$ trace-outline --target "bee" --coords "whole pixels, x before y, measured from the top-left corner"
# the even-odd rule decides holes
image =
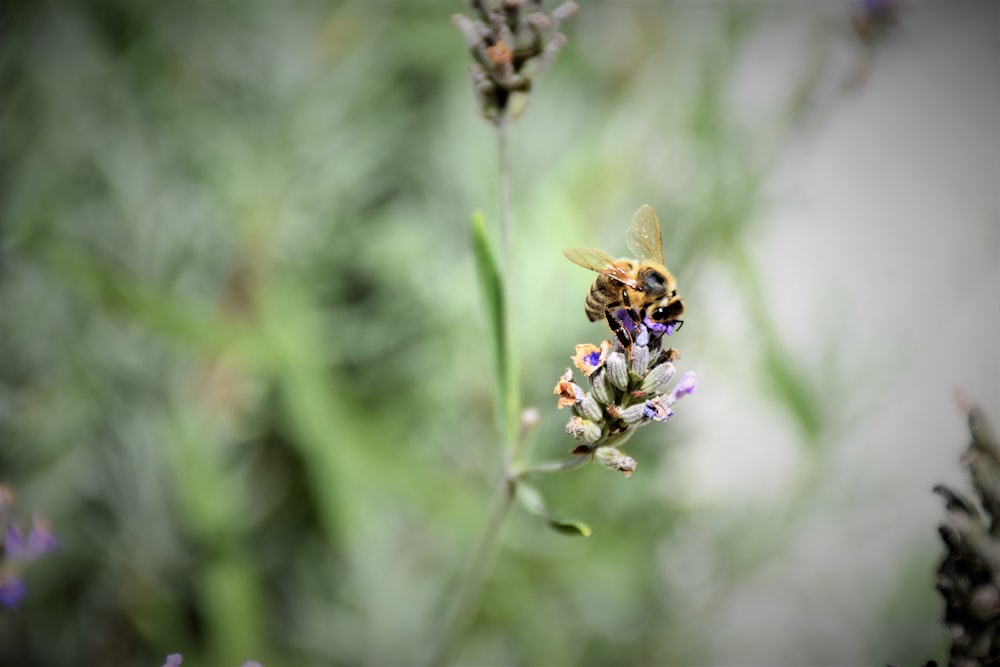
[[[662,251],[662,235],[659,221],[653,209],[644,204],[635,213],[627,235],[627,246],[636,259],[615,259],[599,249],[571,248],[564,249],[564,254],[570,261],[600,274],[594,282],[587,296],[585,311],[589,320],[593,322],[604,316],[612,332],[624,348],[630,348],[633,341],[633,331],[638,329],[638,323],[648,321],[667,327],[667,331],[679,330],[683,324],[684,301],[677,295],[677,281],[665,266]]]

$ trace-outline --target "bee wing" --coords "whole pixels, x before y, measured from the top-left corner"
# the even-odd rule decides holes
[[[664,263],[662,248],[662,236],[660,224],[654,211],[649,205],[643,205],[634,214],[633,221],[629,228],[627,238],[627,245],[630,251],[639,259],[652,260],[660,264]]]
[[[635,279],[631,277],[625,268],[619,265],[617,260],[601,250],[584,248],[568,248],[563,250],[565,256],[571,261],[583,267],[610,277],[634,289],[638,289],[638,284]]]

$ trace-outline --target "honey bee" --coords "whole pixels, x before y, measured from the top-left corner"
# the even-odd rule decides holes
[[[661,228],[657,217],[651,206],[643,205],[636,211],[628,231],[627,244],[635,259],[616,259],[599,249],[571,248],[564,249],[565,256],[571,261],[583,267],[599,273],[587,296],[585,312],[592,323],[604,316],[610,328],[624,348],[630,348],[639,323],[648,321],[666,328],[668,332],[680,329],[683,323],[684,302],[677,294],[676,280],[664,265]]]

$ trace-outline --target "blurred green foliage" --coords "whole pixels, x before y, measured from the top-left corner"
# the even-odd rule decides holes
[[[102,0],[83,4],[26,3],[6,11],[0,33],[2,200],[0,226],[0,478],[18,488],[18,507],[47,513],[62,541],[61,553],[33,569],[23,607],[0,617],[0,665],[158,665],[169,652],[182,652],[187,665],[411,664],[429,657],[467,553],[479,536],[500,460],[493,399],[493,362],[470,249],[468,214],[479,206],[491,220],[497,197],[494,128],[475,116],[462,40],[448,21],[459,2],[159,3]],[[564,261],[558,249],[569,244],[620,248],[631,211],[648,200],[671,225],[665,253],[694,296],[705,262],[723,263],[739,277],[763,325],[768,305],[754,300],[754,267],[742,247],[761,204],[761,186],[808,89],[811,60],[804,60],[801,91],[775,104],[769,125],[748,127],[728,99],[727,84],[763,9],[748,5],[692,8],[641,2],[624,7],[588,6],[563,27],[571,42],[535,88],[526,116],[510,129],[516,269],[508,289],[524,403],[542,410],[533,456],[560,459],[571,446],[550,391],[575,344],[606,335],[581,315],[589,277]],[[551,507],[588,521],[595,536],[569,540],[526,513],[515,514],[458,660],[466,664],[670,664],[702,661],[726,588],[774,551],[782,519],[702,516],[673,502],[654,474],[623,480],[594,466],[537,481]],[[827,417],[818,380],[764,327],[751,345],[776,399],[800,424],[803,443],[820,452]],[[688,599],[668,554],[691,536],[694,520],[721,541],[710,546],[727,578],[713,581],[700,605]],[[668,445],[643,451],[649,470],[694,428],[680,416],[656,435]]]

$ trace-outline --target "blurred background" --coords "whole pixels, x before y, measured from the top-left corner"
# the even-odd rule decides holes
[[[0,14],[0,478],[17,490],[16,512],[48,516],[62,546],[25,573],[28,594],[16,610],[0,610],[0,665],[160,665],[167,653],[182,652],[186,665],[409,665],[429,658],[469,554],[480,538],[502,457],[493,414],[493,361],[470,251],[469,214],[479,207],[494,226],[498,199],[495,129],[475,112],[463,39],[449,22],[460,2],[222,2],[145,4],[126,0],[13,4]],[[609,334],[582,314],[592,275],[562,258],[564,246],[594,246],[622,255],[632,211],[648,202],[663,221],[665,254],[687,301],[686,327],[671,340],[701,383],[670,423],[649,425],[627,445],[640,466],[630,479],[592,465],[535,480],[554,513],[588,522],[591,538],[567,538],[521,510],[512,514],[481,602],[455,657],[459,664],[913,665],[945,658],[946,640],[934,578],[943,508],[930,490],[938,481],[966,487],[959,457],[968,437],[954,395],[961,388],[1000,425],[1000,77],[1000,10],[991,2],[891,4],[888,23],[872,3],[696,3],[593,2],[562,26],[569,40],[510,133],[515,268],[509,285],[524,402],[541,411],[530,459],[560,460],[572,446],[551,390],[578,342],[597,343]]]

